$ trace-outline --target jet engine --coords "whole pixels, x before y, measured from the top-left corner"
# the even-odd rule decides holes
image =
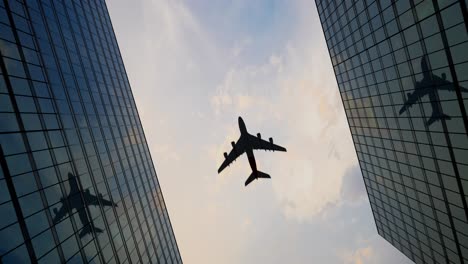
[[[227,152],[224,152],[224,156],[226,159],[228,155]]]
[[[234,149],[235,146],[235,142],[233,141],[232,140],[231,144]]]
[[[259,133],[257,133],[257,136],[260,140],[261,138],[261,134]]]
[[[269,140],[270,143],[273,144],[273,138],[270,137]]]

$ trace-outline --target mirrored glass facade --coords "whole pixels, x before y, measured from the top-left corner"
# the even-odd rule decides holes
[[[0,0],[0,263],[182,263],[164,201],[109,16],[104,0],[17,0]]]
[[[378,233],[408,257],[417,263],[468,263],[468,230],[467,217],[468,171],[468,34],[467,1],[445,0],[360,0],[356,1],[316,0],[316,4],[346,114],[372,209]]]

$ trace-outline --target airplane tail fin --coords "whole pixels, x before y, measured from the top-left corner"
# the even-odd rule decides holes
[[[246,186],[251,183],[254,179],[261,178],[271,178],[270,175],[267,174],[260,171],[256,171],[258,172],[252,172],[252,173],[247,180],[246,179],[245,186]]]

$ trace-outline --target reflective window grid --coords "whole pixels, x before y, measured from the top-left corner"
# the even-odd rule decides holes
[[[27,0],[0,0],[0,213],[0,263],[182,263],[180,255],[126,73],[104,0]]]
[[[417,263],[468,263],[468,232],[467,217],[468,171],[468,124],[467,120],[468,102],[468,28],[467,1],[445,0],[360,0],[356,1],[316,0],[317,8],[362,172],[378,233],[408,257]]]

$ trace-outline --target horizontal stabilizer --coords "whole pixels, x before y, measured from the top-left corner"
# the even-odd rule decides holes
[[[260,178],[271,178],[270,175],[267,174],[260,171],[257,172],[257,177]]]
[[[451,117],[443,113],[441,113],[438,115],[435,113],[433,113],[430,119],[426,122],[427,126],[429,126],[435,122],[441,120],[451,120]]]
[[[261,178],[272,178],[269,175],[260,171],[256,171],[258,172],[252,172],[252,173],[247,180],[246,179],[245,186],[246,186],[251,183],[254,179]]]

